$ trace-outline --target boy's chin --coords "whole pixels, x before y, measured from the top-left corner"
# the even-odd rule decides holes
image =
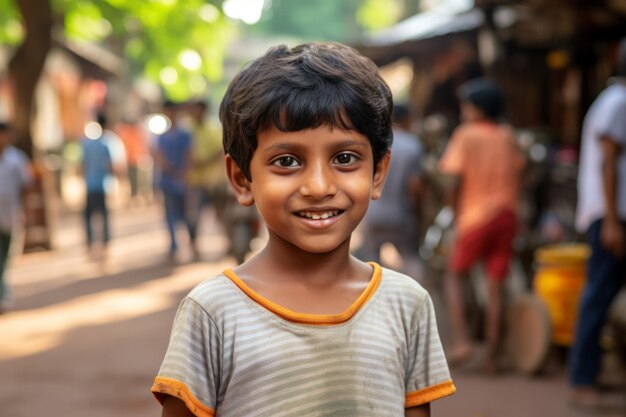
[[[318,255],[322,255],[331,254],[345,248],[349,248],[350,239],[340,241],[328,239],[311,237],[313,238],[303,241],[295,241],[290,242],[297,250],[305,254]]]

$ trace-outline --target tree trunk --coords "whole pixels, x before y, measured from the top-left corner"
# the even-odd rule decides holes
[[[52,12],[49,0],[16,0],[17,5],[21,13],[25,31],[25,37],[23,43],[18,47],[9,64],[9,74],[13,84],[14,110],[14,118],[13,123],[16,135],[16,146],[26,152],[31,159],[34,152],[30,126],[33,112],[34,93],[48,53],[51,47]]]
[[[15,0],[22,16],[22,20],[25,30],[25,37],[23,42],[18,48],[9,63],[9,75],[13,89],[13,124],[16,137],[16,146],[21,149],[33,160],[34,154],[34,149],[31,131],[31,120],[34,113],[33,109],[35,89],[42,72],[48,53],[51,48],[52,12],[49,0]],[[34,164],[35,177],[33,185],[26,190],[24,198],[24,209],[26,220],[24,235],[24,251],[28,251],[38,248],[50,249],[51,245],[50,232],[48,225],[45,194],[41,172]]]

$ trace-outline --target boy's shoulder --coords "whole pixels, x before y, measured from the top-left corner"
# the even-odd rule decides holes
[[[192,300],[199,305],[208,313],[212,315],[216,313],[221,309],[241,298],[239,292],[229,278],[223,272],[206,279],[199,283],[187,294],[186,298]]]
[[[417,281],[413,278],[403,273],[388,268],[382,267],[382,273],[383,293],[389,296],[400,297],[420,303],[429,298],[429,294],[425,288]]]
[[[485,143],[484,138],[496,138],[500,139],[503,137],[514,138],[515,134],[515,130],[510,124],[501,122],[470,121],[471,122],[464,122],[456,128],[453,134],[453,138],[458,142],[468,142],[468,145],[474,146],[478,146]]]
[[[228,287],[228,282],[230,282],[226,275],[225,271],[222,271],[206,278],[195,285],[191,290],[188,295],[192,298],[200,298],[208,296],[212,294],[216,291]]]

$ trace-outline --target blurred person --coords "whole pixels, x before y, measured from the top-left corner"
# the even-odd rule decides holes
[[[383,192],[380,199],[372,201],[363,222],[363,243],[358,252],[360,258],[380,263],[380,252],[383,244],[390,243],[394,245],[402,257],[402,272],[417,279],[421,279],[421,264],[419,256],[419,230],[418,205],[424,187],[422,175],[422,146],[418,138],[409,131],[411,121],[408,106],[396,103],[393,108],[392,119],[394,123],[393,129],[392,160]]]
[[[111,176],[107,179],[109,192],[117,191],[121,183],[127,180],[127,155],[124,143],[120,137],[111,129],[108,118],[106,116],[103,112],[99,112],[97,116],[97,121],[102,129],[102,141],[108,148],[110,153],[113,171],[113,176]]]
[[[170,125],[169,129],[157,137],[156,146],[154,150],[154,160],[159,176],[157,181],[158,187],[162,194],[163,198],[165,217],[170,240],[168,255],[171,260],[175,260],[178,249],[177,236],[177,225],[182,222],[186,227],[191,245],[195,247],[196,233],[187,215],[186,204],[186,196],[187,188],[186,181],[190,160],[190,154],[192,147],[192,134],[178,125],[178,106],[169,100],[163,103],[163,113],[169,119]]]
[[[432,300],[426,290],[411,277],[358,259],[350,255],[350,237],[366,213],[370,200],[379,198],[388,169],[391,138],[391,93],[373,62],[345,45],[315,43],[290,48],[278,45],[243,69],[230,83],[220,108],[228,179],[240,205],[255,206],[267,227],[269,237],[264,249],[242,264],[198,284],[181,302],[173,325],[169,346],[151,390],[163,406],[162,416],[341,416],[430,416],[430,402],[455,393],[439,338]]]
[[[22,192],[31,184],[33,177],[27,156],[20,150],[11,145],[12,137],[12,129],[8,123],[0,122],[0,314],[9,309],[11,305],[10,295],[5,278],[9,257],[12,237],[19,220],[22,209]]]
[[[128,181],[130,186],[130,203],[133,204],[141,201],[145,202],[146,197],[145,184],[145,179],[142,174],[146,161],[149,156],[148,138],[144,129],[136,120],[126,119],[116,126],[115,132],[122,141],[126,155]]]
[[[188,189],[187,194],[187,214],[193,230],[193,234],[197,236],[204,207],[214,208],[221,203],[217,201],[224,193],[220,191],[226,186],[225,168],[223,162],[224,155],[221,140],[221,129],[208,118],[209,107],[207,102],[199,100],[190,103],[188,109],[192,124],[192,135],[193,141],[187,178]],[[196,238],[196,244],[193,249],[196,259],[199,255]]]
[[[115,171],[113,160],[110,149],[105,140],[107,133],[104,128],[107,124],[106,118],[103,114],[99,114],[96,119],[102,129],[99,135],[82,138],[82,151],[81,172],[85,181],[86,191],[86,198],[84,210],[84,216],[87,248],[90,255],[94,256],[98,255],[94,246],[95,241],[94,230],[94,215],[99,215],[101,220],[100,240],[101,239],[100,255],[104,256],[110,239],[109,209],[107,199],[107,193],[110,186],[109,182]]]
[[[453,176],[455,185],[449,196],[455,215],[455,240],[449,262],[445,285],[447,305],[449,311],[453,341],[450,357],[451,362],[459,363],[472,357],[472,346],[467,332],[462,280],[467,280],[469,270],[479,261],[484,261],[487,278],[488,298],[485,321],[486,351],[485,371],[489,373],[497,372],[503,310],[503,282],[507,275],[513,240],[516,232],[516,216],[524,158],[517,148],[512,128],[500,121],[504,110],[504,98],[498,86],[483,79],[475,79],[467,82],[459,88],[462,119],[461,125],[455,129],[439,164],[440,172]]]
[[[602,407],[607,398],[600,395],[597,382],[601,360],[600,334],[610,306],[626,279],[626,59],[626,38],[620,44],[618,50],[617,76],[595,100],[588,111],[583,122],[578,185],[578,201],[576,217],[577,230],[586,233],[592,251],[587,268],[587,279],[581,297],[574,341],[570,352],[569,365],[569,380],[571,387],[571,403],[576,406]]]

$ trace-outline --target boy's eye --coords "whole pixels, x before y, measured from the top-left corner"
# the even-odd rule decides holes
[[[348,165],[354,163],[357,159],[356,155],[355,155],[351,153],[339,153],[335,158],[335,162],[342,165]]]
[[[284,156],[276,159],[272,162],[273,165],[286,168],[296,167],[300,165],[298,161],[295,157],[291,156]]]

